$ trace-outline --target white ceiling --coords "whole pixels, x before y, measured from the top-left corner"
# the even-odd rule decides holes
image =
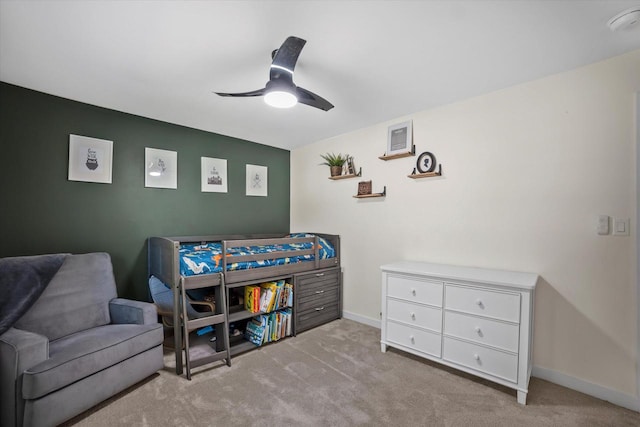
[[[123,1],[1,1],[0,6],[0,77],[2,81],[83,102],[286,149],[293,148],[406,115],[581,66],[640,48],[640,30],[612,33],[606,23],[616,13],[640,5],[640,0],[542,1]],[[268,79],[271,53],[291,34],[308,40],[296,66],[294,82],[328,99],[336,108],[326,112],[300,104],[286,111],[268,107],[261,98],[222,98],[211,92],[241,92],[262,88]]]

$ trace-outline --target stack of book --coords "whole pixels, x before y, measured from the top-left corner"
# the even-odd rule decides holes
[[[293,306],[293,286],[283,280],[275,282],[268,282],[257,285],[253,285],[245,286],[245,309],[253,313],[266,313],[288,307]]]
[[[245,338],[257,346],[284,338],[291,335],[292,323],[292,311],[290,307],[282,310],[272,312],[268,314],[259,315],[251,319],[247,324],[245,332]]]

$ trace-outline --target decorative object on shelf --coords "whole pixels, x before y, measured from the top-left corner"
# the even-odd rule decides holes
[[[112,183],[112,169],[113,141],[112,141],[70,134],[69,145],[69,160],[68,181],[80,181],[100,183]]]
[[[329,176],[329,179],[334,180],[345,179],[349,178],[360,177],[362,173],[362,168],[359,169],[357,173],[352,156],[347,155],[346,158],[347,158],[342,168],[342,175]]]
[[[332,177],[339,176],[342,174],[342,169],[349,157],[348,155],[342,155],[341,153],[337,154],[332,153],[328,153],[321,156],[324,161],[321,165],[326,165],[330,167],[330,173]]]
[[[363,181],[359,182],[358,187],[358,195],[367,195],[372,193],[372,181],[370,180],[368,181]]]
[[[355,175],[355,167],[353,159],[353,157],[347,154],[347,158],[343,166],[342,174],[345,175]]]
[[[435,157],[432,153],[428,152],[424,152],[419,155],[416,165],[417,169],[419,173],[426,173],[434,171],[436,165],[436,161]]]
[[[201,157],[201,192],[215,192],[226,193],[228,192],[227,169],[227,160],[215,158]]]
[[[390,158],[395,158],[394,156],[400,155],[403,157],[414,154],[415,152],[412,139],[412,121],[409,121],[401,123],[395,125],[389,126],[388,131],[387,152],[382,156],[386,160]]]
[[[371,190],[371,181],[366,181],[364,182],[360,182],[359,185],[358,191],[358,195],[352,196],[355,198],[366,198],[381,197],[385,197],[386,195],[386,186],[384,187],[383,192],[379,193],[372,193]],[[362,185],[364,191],[368,191],[369,192],[365,193],[360,194],[361,188]]]
[[[246,196],[257,196],[268,197],[268,168],[265,166],[246,164]]]
[[[172,151],[145,147],[145,187],[154,188],[177,189],[177,152]]]
[[[408,177],[416,179],[416,178],[420,178],[437,176],[441,176],[442,172],[442,167],[440,163],[438,166],[438,170],[439,171],[435,172],[436,164],[436,160],[435,155],[429,152],[424,152],[419,155],[416,164],[416,166]]]

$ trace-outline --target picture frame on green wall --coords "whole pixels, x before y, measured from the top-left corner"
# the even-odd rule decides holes
[[[154,188],[177,189],[177,152],[167,150],[145,147],[145,187]]]
[[[69,145],[69,154],[68,177],[68,181],[80,181],[98,183],[112,183],[112,169],[113,147],[113,141],[83,136],[70,134]]]
[[[268,168],[265,166],[246,164],[246,196],[257,196],[268,197]]]
[[[227,169],[227,159],[222,159],[205,157],[201,157],[201,192],[213,192],[226,193],[228,192]]]

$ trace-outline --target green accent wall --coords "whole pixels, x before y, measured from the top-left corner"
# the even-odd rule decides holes
[[[147,300],[146,268],[146,239],[151,236],[264,233],[288,233],[290,220],[290,153],[286,150],[85,104],[0,82],[0,257],[63,252],[80,253],[104,251],[111,255],[120,296],[142,300]],[[113,140],[112,184],[68,181],[69,134]],[[145,188],[144,154],[146,147],[176,151],[178,159],[178,189]],[[203,193],[200,188],[201,156],[227,159],[228,193]],[[245,196],[245,164],[268,166],[268,197]]]

